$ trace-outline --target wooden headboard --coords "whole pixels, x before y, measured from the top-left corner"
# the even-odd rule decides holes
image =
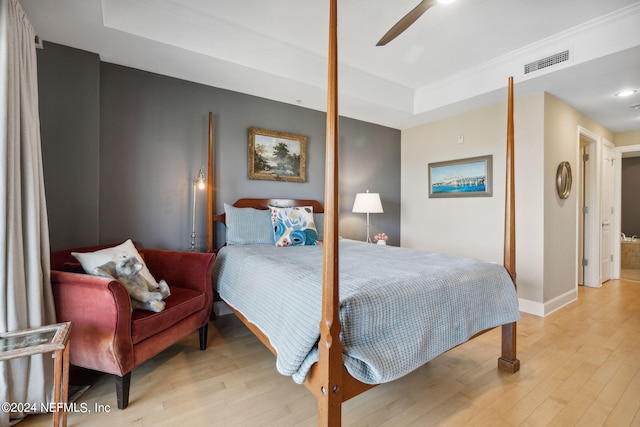
[[[323,205],[318,200],[292,199],[286,199],[274,198],[270,199],[250,198],[240,198],[233,205],[234,207],[243,208],[252,208],[264,210],[269,209],[269,205],[273,206],[282,207],[313,206],[313,213],[324,213]],[[223,213],[213,216],[213,221],[225,223],[226,219],[226,215]]]

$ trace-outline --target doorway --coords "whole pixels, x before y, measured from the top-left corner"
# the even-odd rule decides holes
[[[590,287],[600,287],[603,282],[613,277],[613,266],[616,262],[613,252],[613,240],[615,225],[613,219],[613,199],[615,178],[614,167],[615,154],[613,145],[599,136],[581,127],[578,127],[578,140],[579,148],[578,152],[579,178],[579,201],[576,214],[578,227],[577,258],[578,284]],[[604,167],[607,158],[610,167]]]
[[[598,213],[593,207],[599,204],[598,197],[600,191],[593,191],[599,188],[597,174],[597,150],[599,137],[580,126],[578,130],[579,148],[579,158],[577,162],[579,166],[579,200],[577,216],[578,220],[578,284],[590,287],[598,287],[602,284],[599,280],[600,274],[598,262],[599,256],[599,230],[596,226]]]
[[[615,193],[614,208],[616,212],[615,218],[614,236],[615,234],[617,244],[614,244],[614,257],[617,261],[613,266],[613,273],[615,278],[640,281],[640,270],[636,269],[631,269],[623,268],[627,266],[623,264],[622,244],[622,233],[626,231],[622,229],[622,188],[624,184],[622,180],[622,158],[636,158],[640,157],[640,145],[632,145],[628,146],[615,147]],[[626,234],[632,234],[636,232],[632,230],[627,230]],[[628,264],[628,259],[625,258],[625,263]],[[638,190],[638,195],[640,198],[640,190]]]

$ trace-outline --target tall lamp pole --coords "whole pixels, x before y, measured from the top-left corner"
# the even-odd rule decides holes
[[[195,229],[196,209],[196,202],[197,190],[199,189],[201,190],[206,188],[206,182],[204,174],[203,168],[201,167],[199,172],[197,178],[193,180],[193,195],[192,200],[193,204],[192,209],[192,222],[191,245],[191,251],[193,252],[195,251],[196,237]]]

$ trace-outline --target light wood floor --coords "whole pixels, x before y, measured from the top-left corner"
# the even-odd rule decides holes
[[[496,371],[500,335],[498,329],[483,335],[438,357],[413,373],[397,381],[379,386],[343,404],[343,425],[358,426],[640,426],[640,281],[610,281],[598,289],[580,287],[578,301],[543,319],[524,314],[518,326],[518,346],[522,369],[514,375]],[[69,426],[303,426],[316,426],[316,402],[308,390],[276,372],[274,356],[232,315],[220,317],[210,329],[209,349],[198,351],[198,339],[195,333],[135,370],[132,377],[130,406],[124,411],[116,410],[115,393],[112,377],[101,375],[79,401],[93,411],[94,405],[112,405],[109,413],[70,413]],[[51,425],[51,414],[29,416],[19,427]]]

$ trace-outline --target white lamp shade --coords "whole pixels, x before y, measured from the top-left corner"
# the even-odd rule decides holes
[[[352,212],[357,213],[383,213],[383,210],[380,198],[379,193],[357,193],[353,207]]]

